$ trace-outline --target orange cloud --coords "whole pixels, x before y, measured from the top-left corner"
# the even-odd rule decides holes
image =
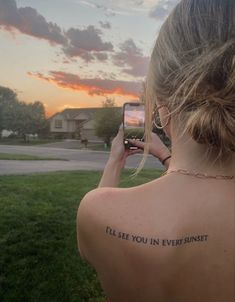
[[[102,96],[111,95],[115,94],[116,95],[130,96],[135,98],[140,96],[141,90],[141,82],[114,80],[110,79],[92,78],[85,78],[83,79],[76,75],[70,73],[55,71],[51,71],[48,76],[38,72],[36,73],[28,72],[27,74],[32,77],[57,85],[59,87],[76,91],[83,91],[87,92],[90,96],[97,95]]]

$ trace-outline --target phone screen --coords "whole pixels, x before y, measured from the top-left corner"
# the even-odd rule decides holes
[[[144,136],[145,114],[145,109],[144,104],[140,103],[125,103],[123,109],[123,114],[124,136],[124,142],[125,148],[132,149],[130,150],[138,149],[138,147],[132,145],[128,140],[129,139],[135,139],[139,140],[144,141]]]

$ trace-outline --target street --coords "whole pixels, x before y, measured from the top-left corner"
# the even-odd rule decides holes
[[[33,155],[43,157],[52,157],[61,159],[65,159],[68,161],[54,160],[0,160],[0,175],[5,175],[24,174],[41,172],[58,171],[83,170],[103,170],[109,156],[109,152],[102,151],[80,150],[61,148],[49,146],[46,147],[42,146],[16,146],[0,145],[0,153]],[[136,169],[142,158],[142,154],[136,154],[127,158],[125,168]],[[158,159],[150,155],[149,155],[144,168],[155,169],[160,169],[164,170],[164,168]]]

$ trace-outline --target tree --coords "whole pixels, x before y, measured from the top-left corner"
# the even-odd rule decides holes
[[[17,103],[18,102],[16,93],[12,90],[6,87],[4,87],[0,86],[0,137],[1,135],[2,130],[3,130],[8,128],[7,121],[7,117]]]
[[[94,118],[95,120],[94,129],[95,127],[95,132],[97,136],[103,138],[104,142],[110,147],[111,143],[111,138],[115,136],[116,136],[117,133],[119,129],[119,127],[122,122],[122,112],[120,108],[116,107],[115,100],[110,98],[106,98],[106,99],[103,103],[103,110],[96,113]]]
[[[16,132],[26,140],[26,134],[39,134],[47,131],[48,127],[48,122],[46,119],[44,106],[41,102],[37,101],[33,103],[26,103],[18,100],[16,93],[12,90],[8,88],[4,87],[0,87],[0,133],[3,129],[10,130]]]
[[[50,123],[49,119],[45,119],[45,123],[43,125],[42,123],[42,128],[40,128],[37,132],[38,136],[41,138],[48,138],[50,134]]]
[[[21,102],[17,102],[13,109],[10,113],[8,117],[7,116],[8,129],[16,132],[26,140],[27,136],[27,134],[37,134],[44,129],[47,125],[47,121],[46,121],[44,105],[41,102],[37,101],[36,102],[27,104],[28,103]]]

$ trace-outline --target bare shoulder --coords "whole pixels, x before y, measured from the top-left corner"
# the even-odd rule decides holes
[[[126,188],[120,188],[106,187],[96,188],[90,191],[85,195],[81,201],[78,210],[77,217],[78,225],[81,227],[85,227],[88,231],[90,227],[89,227],[88,223],[92,221],[93,227],[105,223],[109,220],[113,220],[113,218],[117,216],[117,214],[121,212],[124,213],[123,211],[134,207],[136,203],[148,197],[148,193],[157,181],[157,180],[137,186]]]
[[[82,199],[78,208],[77,215],[77,222],[80,227],[86,227],[87,230],[89,230],[89,224],[92,220],[93,227],[98,224],[103,222],[108,213],[111,215],[112,211],[111,212],[108,210],[114,210],[114,208],[121,205],[126,200],[128,195],[130,195],[131,188],[121,188],[103,187],[101,188],[96,188],[88,192]]]
[[[92,190],[87,193],[86,194],[81,201],[78,209],[78,213],[84,213],[89,211],[93,212],[104,205],[105,202],[110,201],[108,202],[113,201],[114,198],[121,194],[124,190],[126,192],[130,190],[128,189],[122,188],[102,187],[100,188],[96,188]]]
[[[117,229],[123,229],[124,231],[130,229],[136,229],[136,225],[137,221],[142,222],[138,225],[143,225],[143,211],[145,214],[145,218],[148,213],[156,213],[156,209],[148,211],[148,207],[147,205],[152,199],[152,194],[155,194],[156,190],[158,191],[161,185],[157,185],[159,179],[138,186],[126,188],[118,188],[108,187],[96,188],[88,192],[81,201],[77,213],[77,228],[78,244],[80,252],[83,258],[90,259],[95,255],[91,251],[95,249],[98,250],[96,246],[101,246],[101,241],[104,247],[107,237],[105,231],[109,225]],[[156,203],[156,206],[159,207],[160,203]],[[155,216],[153,220],[155,221]]]
[[[77,235],[78,247],[80,254],[83,259],[87,260],[91,259],[90,251],[92,245],[95,245],[97,240],[99,240],[101,233],[102,235],[103,226],[109,222],[106,220],[112,220],[113,217],[109,215],[115,215],[115,206],[121,200],[120,196],[125,190],[125,193],[129,191],[129,189],[121,188],[101,187],[103,188],[96,188],[88,192],[82,199],[78,208],[77,215]]]

